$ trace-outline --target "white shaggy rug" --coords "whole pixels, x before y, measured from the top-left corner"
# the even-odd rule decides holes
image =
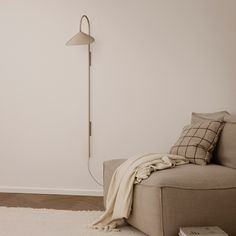
[[[120,232],[104,232],[91,229],[87,226],[90,224],[103,213],[100,211],[75,211],[55,210],[43,209],[21,208],[14,208],[0,207],[0,236],[141,236],[145,235],[138,231],[133,228],[128,226],[122,227]]]

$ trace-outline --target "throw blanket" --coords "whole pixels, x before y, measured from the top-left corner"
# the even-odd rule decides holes
[[[133,195],[133,185],[139,183],[144,179],[148,178],[153,171],[161,170],[169,168],[172,168],[177,165],[187,164],[188,160],[181,156],[168,154],[147,154],[145,155],[140,155],[129,159],[120,165],[115,171],[111,180],[107,196],[106,203],[106,209],[104,213],[97,221],[93,223],[92,228],[101,230],[110,231],[117,231],[117,226],[122,225],[125,219],[129,217],[131,210]]]

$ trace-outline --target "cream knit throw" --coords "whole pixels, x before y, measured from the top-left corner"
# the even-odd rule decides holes
[[[144,179],[148,178],[153,171],[161,170],[169,168],[172,168],[177,165],[187,164],[188,160],[181,156],[169,154],[147,154],[145,155],[140,155],[129,159],[120,165],[115,171],[111,180],[107,196],[106,203],[106,209],[104,213],[97,221],[93,223],[92,228],[101,230],[110,231],[117,231],[117,226],[122,225],[125,219],[129,217],[131,211],[133,192],[133,185],[139,183]]]

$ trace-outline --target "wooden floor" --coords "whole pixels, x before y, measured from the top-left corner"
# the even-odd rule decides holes
[[[52,209],[75,210],[103,210],[103,197],[85,196],[74,196],[62,195],[32,194],[10,193],[0,193],[0,206],[13,207],[19,207],[42,208]]]

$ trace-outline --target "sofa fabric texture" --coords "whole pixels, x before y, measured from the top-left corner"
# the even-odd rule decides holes
[[[171,154],[180,155],[185,157],[192,163],[201,165],[205,165],[210,162],[211,156],[212,158],[212,153],[216,145],[219,136],[224,124],[222,121],[214,120],[210,120],[202,122],[198,122],[185,127],[184,128],[180,137],[171,149],[170,152]]]
[[[179,228],[185,226],[192,226],[217,225],[230,235],[236,235],[236,226],[235,222],[236,214],[236,170],[215,164],[211,164],[204,166],[189,164],[153,173],[149,178],[134,186],[133,199],[133,205],[131,214],[128,220],[128,223],[150,236],[171,236],[178,235]],[[109,185],[113,172],[124,160],[111,160],[104,163],[104,196],[106,197],[107,185]]]

